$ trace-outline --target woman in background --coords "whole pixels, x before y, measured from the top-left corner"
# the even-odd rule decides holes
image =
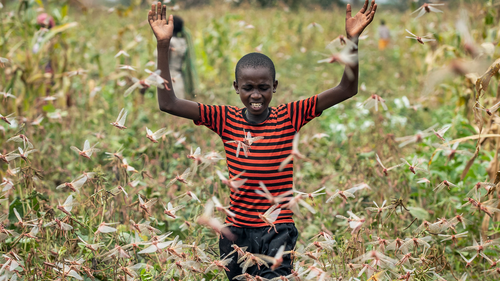
[[[193,49],[189,33],[183,28],[183,19],[178,16],[174,16],[174,27],[173,36],[170,43],[169,66],[173,84],[174,91],[179,98],[194,97],[195,86],[197,78],[194,66],[194,60]]]

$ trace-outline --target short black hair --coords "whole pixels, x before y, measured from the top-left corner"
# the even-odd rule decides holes
[[[382,19],[381,21],[381,25],[385,25],[385,20]]]
[[[269,69],[273,78],[273,82],[275,79],[276,73],[274,64],[272,60],[267,56],[263,54],[255,52],[246,55],[241,58],[238,62],[236,66],[235,73],[235,79],[237,83],[238,81],[238,77],[240,69],[247,68],[256,68],[260,67],[267,68]]]
[[[173,18],[174,28],[173,32],[174,36],[177,36],[178,33],[182,33],[183,31],[183,19],[180,17],[176,15],[174,15]]]

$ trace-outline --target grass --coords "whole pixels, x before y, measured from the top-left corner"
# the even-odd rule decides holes
[[[21,266],[1,273],[10,276],[15,273],[26,280],[67,279],[71,271],[89,279],[89,272],[100,280],[114,280],[124,276],[124,267],[143,262],[136,274],[142,281],[171,277],[193,280],[225,278],[223,271],[216,269],[202,274],[187,270],[188,262],[198,255],[188,244],[204,245],[209,261],[194,265],[202,271],[213,261],[219,259],[216,233],[194,222],[203,213],[205,204],[214,194],[227,206],[229,190],[217,178],[215,170],[226,170],[223,160],[194,175],[192,189],[203,202],[174,200],[189,189],[180,183],[166,189],[168,182],[193,164],[186,156],[191,148],[201,147],[203,153],[223,150],[220,140],[206,129],[159,111],[154,89],[124,97],[122,92],[133,83],[130,77],[145,78],[144,64],[154,60],[155,41],[146,20],[146,8],[138,8],[125,16],[98,10],[82,13],[75,9],[55,4],[44,8],[56,17],[57,27],[63,27],[34,54],[36,3],[31,1],[28,7],[19,9],[16,3],[1,10],[0,56],[11,60],[0,74],[0,91],[10,88],[17,98],[3,100],[0,115],[15,114],[17,126],[2,124],[4,133],[1,137],[3,156],[23,144],[5,141],[21,133],[27,136],[38,151],[29,155],[28,160],[12,159],[10,168],[21,168],[14,176],[7,173],[8,164],[2,164],[1,176],[13,181],[12,189],[3,191],[1,213],[6,215],[1,233],[4,266],[18,254]],[[429,88],[432,70],[448,66],[455,59],[471,60],[464,48],[462,36],[455,28],[459,7],[445,6],[443,14],[429,14],[418,20],[411,19],[410,11],[403,13],[380,9],[373,24],[365,31],[370,37],[360,42],[360,82],[366,86],[357,96],[328,110],[301,131],[300,149],[308,159],[295,162],[295,183],[298,190],[311,192],[326,185],[327,196],[316,197],[316,215],[303,211],[304,217],[295,221],[300,234],[297,249],[325,239],[312,238],[322,230],[331,234],[336,244],[333,249],[318,250],[318,259],[299,258],[296,263],[306,269],[314,264],[332,278],[356,277],[360,270],[350,271],[345,264],[379,247],[367,244],[379,237],[389,240],[431,236],[430,249],[410,251],[414,258],[424,257],[424,263],[405,264],[405,268],[416,268],[410,277],[416,280],[436,280],[433,271],[448,280],[459,280],[463,273],[476,280],[496,279],[498,275],[484,273],[490,268],[485,258],[476,257],[468,268],[458,252],[471,259],[475,251],[461,251],[481,236],[484,240],[498,238],[498,213],[491,218],[471,207],[460,207],[466,202],[466,194],[477,182],[494,181],[498,170],[498,140],[492,137],[481,141],[481,150],[466,174],[462,176],[470,157],[457,155],[450,160],[433,146],[441,141],[432,134],[417,143],[400,148],[396,138],[415,134],[435,124],[452,124],[445,136],[447,141],[478,134],[479,123],[474,118],[476,86],[463,76],[452,76]],[[344,10],[286,12],[279,8],[262,10],[237,8],[222,5],[198,10],[178,11],[193,34],[200,82],[195,100],[204,103],[240,105],[238,97],[231,88],[234,66],[239,58],[262,44],[262,49],[275,63],[280,84],[272,105],[311,96],[338,84],[343,70],[341,66],[316,63],[329,52],[324,47],[330,40],[343,33]],[[129,252],[130,258],[119,258],[109,255],[116,245],[125,246],[134,235],[130,221],[148,221],[163,233],[172,232],[167,242],[178,236],[184,246],[183,270],[173,268],[172,253],[137,254],[144,246]],[[488,3],[467,4],[471,34],[477,43],[498,42],[498,16]],[[450,219],[462,213],[470,222],[465,229],[456,224],[456,233],[469,232],[455,244],[443,239],[431,230],[415,231],[424,220],[434,223],[442,218]],[[68,189],[56,189],[57,185],[74,180],[84,172],[96,172],[77,193],[72,193],[78,205],[67,215],[57,209],[58,201],[63,203],[71,193]],[[387,166],[398,164],[401,158],[411,161],[416,154],[430,172],[413,175],[406,166],[395,169],[385,178],[375,160],[376,152]],[[377,25],[381,18],[386,19],[393,35],[390,49],[383,51],[377,49]],[[372,189],[359,191],[346,202],[340,199],[324,203],[337,189],[344,190],[364,181]],[[499,85],[496,73],[478,102],[488,107],[497,102]],[[358,106],[373,94],[381,96],[390,109],[377,111]],[[69,146],[82,147],[86,139],[101,150],[88,159],[78,156]],[[366,220],[355,234],[345,221],[333,215],[347,216],[349,210]],[[431,33],[436,42],[423,45],[405,38],[404,28],[421,35]],[[163,127],[173,131],[154,144],[145,137],[145,126],[154,131]],[[476,72],[481,76],[499,55],[497,50],[476,60],[481,64]],[[127,129],[121,131],[110,125],[123,107],[128,110]],[[170,219],[162,213],[162,204],[185,205],[178,213],[179,219]],[[393,280],[406,273],[401,265],[377,268]],[[499,134],[497,126],[489,116],[480,112],[485,134]],[[40,226],[35,240],[27,237],[33,226],[19,226],[14,207],[24,220]],[[380,205],[385,199],[391,207],[380,216],[366,210],[375,201]],[[120,159],[103,154],[120,150],[137,173],[127,172]],[[94,234],[102,222],[117,222],[117,232]],[[139,195],[144,201],[157,200],[147,215],[139,206]],[[473,153],[476,147],[475,139],[460,142],[459,148]],[[498,260],[498,249],[496,243],[483,250],[487,257]],[[50,225],[56,218],[72,226],[72,230],[64,231]],[[438,192],[432,191],[443,179],[458,185]],[[86,248],[76,235],[88,242],[105,244],[95,252]],[[137,72],[116,70],[119,63],[137,67]],[[43,72],[49,57],[55,73],[49,76]],[[109,193],[119,185],[124,187],[129,196]],[[79,69],[88,70],[85,74],[69,77],[65,73]],[[70,271],[67,259],[84,259]],[[322,25],[323,32],[306,27],[313,21]],[[126,50],[131,57],[113,58],[120,49]],[[30,123],[40,114],[45,117],[39,127]],[[185,220],[194,224],[187,230],[178,229]],[[325,132],[329,137],[313,140],[312,135]],[[392,259],[401,259],[394,251],[385,251]],[[428,184],[416,183],[421,176],[430,179]],[[149,240],[152,235],[144,232],[140,239]],[[57,97],[54,101],[42,100],[48,95]],[[454,230],[447,228],[440,234],[451,234]],[[496,198],[496,192],[480,200]],[[404,104],[419,105],[416,111]],[[48,118],[60,112],[61,118]],[[303,252],[317,250],[311,246]],[[365,273],[361,278],[368,279],[370,274]],[[10,230],[21,235],[9,235]],[[96,87],[102,88],[91,96]]]

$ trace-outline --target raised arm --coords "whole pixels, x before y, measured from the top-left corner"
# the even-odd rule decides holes
[[[152,5],[151,9],[148,13],[148,21],[152,29],[157,40],[158,67],[161,71],[161,76],[168,82],[168,86],[163,89],[157,88],[158,102],[160,110],[171,114],[177,116],[199,121],[200,118],[198,106],[197,102],[176,98],[172,85],[172,81],[169,69],[169,55],[170,41],[173,35],[173,16],[170,15],[167,22],[166,11],[166,6],[158,2],[157,5]]]
[[[327,90],[319,94],[316,109],[316,114],[335,105],[357,94],[358,86],[359,66],[357,56],[356,57],[356,61],[352,66],[346,65],[341,81],[336,87]],[[365,0],[364,6],[362,8],[354,17],[351,17],[351,8],[350,4],[347,4],[346,15],[346,23],[345,25],[347,38],[352,41],[358,46],[358,38],[366,27],[372,22],[377,8],[377,4],[375,4],[375,0],[372,0],[370,8],[368,10],[368,0]],[[357,49],[352,51],[353,53],[357,53]],[[353,74],[353,76],[348,76],[349,72]]]

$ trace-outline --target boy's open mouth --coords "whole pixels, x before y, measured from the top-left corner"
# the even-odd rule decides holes
[[[250,103],[250,104],[252,108],[252,109],[257,110],[261,108],[262,107],[262,103]]]

